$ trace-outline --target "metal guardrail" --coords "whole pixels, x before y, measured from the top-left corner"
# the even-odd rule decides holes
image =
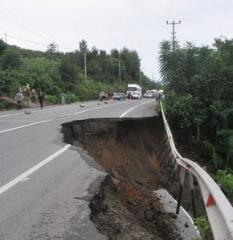
[[[194,162],[189,159],[182,157],[176,149],[172,134],[164,113],[162,101],[160,103],[163,120],[170,146],[172,154],[174,158],[175,163],[181,167],[180,176],[180,189],[180,194],[182,191],[183,185],[186,171],[188,172],[191,180],[194,175],[200,187],[202,198],[204,203],[208,218],[212,231],[215,240],[233,240],[233,209],[230,203],[226,197],[217,184],[204,169]]]

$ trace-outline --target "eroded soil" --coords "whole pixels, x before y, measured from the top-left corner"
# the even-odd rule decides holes
[[[78,121],[63,125],[65,136],[65,140],[81,147],[87,151],[90,156],[109,174],[102,183],[99,191],[95,194],[90,202],[91,214],[91,218],[100,232],[106,235],[108,239],[121,239],[126,240],[153,239],[158,240],[181,239],[181,238],[174,224],[175,215],[170,215],[165,212],[157,197],[152,191],[166,185],[170,176],[167,163],[170,155],[169,149],[164,138],[164,132],[161,118],[155,117],[156,118],[134,119],[92,119],[84,121]],[[171,188],[175,188],[174,184]]]

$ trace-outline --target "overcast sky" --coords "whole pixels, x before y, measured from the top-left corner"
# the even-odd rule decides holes
[[[59,49],[63,51],[71,51],[78,48],[78,44],[80,40],[85,39],[88,43],[89,48],[95,46],[99,49],[104,49],[108,51],[113,48],[119,49],[126,47],[137,51],[141,59],[142,69],[149,78],[153,77],[156,81],[159,77],[159,66],[158,61],[159,43],[163,40],[171,40],[171,25],[166,25],[166,21],[177,21],[181,20],[182,24],[176,26],[177,38],[182,44],[187,41],[192,42],[198,45],[209,45],[213,43],[214,38],[221,37],[233,38],[233,0],[9,0],[5,1],[0,1],[0,37],[4,39],[7,32],[7,42],[22,47],[33,49],[45,50],[47,45],[54,40],[59,45]]]

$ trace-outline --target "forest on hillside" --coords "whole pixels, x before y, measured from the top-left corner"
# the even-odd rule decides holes
[[[186,137],[186,142],[191,146],[197,147],[199,153],[206,163],[211,165],[215,168],[216,179],[229,199],[233,202],[233,39],[215,39],[213,46],[206,46],[198,47],[190,43],[182,47],[177,44],[174,52],[170,43],[166,41],[162,42],[160,48],[160,70],[166,90],[166,102],[165,100],[166,111],[172,128],[177,130]]]
[[[55,103],[59,102],[61,94],[69,96],[70,101],[96,99],[98,98],[100,91],[105,91],[110,92],[117,91],[121,91],[125,92],[128,83],[139,83],[140,77],[144,89],[156,88],[157,84],[149,80],[140,70],[140,59],[138,53],[134,50],[130,50],[126,48],[120,50],[112,49],[109,54],[104,50],[100,50],[95,47],[89,48],[86,41],[82,40],[79,44],[79,49],[72,52],[63,53],[58,51],[57,45],[54,42],[49,45],[46,52],[28,50],[13,46],[7,45],[4,41],[0,40],[0,96],[5,96],[13,98],[21,86],[30,85],[30,87],[36,91],[42,90],[46,95],[47,102]],[[87,77],[85,77],[84,66],[84,57],[86,54]]]

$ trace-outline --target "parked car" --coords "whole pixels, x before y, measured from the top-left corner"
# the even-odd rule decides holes
[[[113,100],[125,100],[126,98],[126,97],[125,93],[118,92],[114,92],[113,96]]]

